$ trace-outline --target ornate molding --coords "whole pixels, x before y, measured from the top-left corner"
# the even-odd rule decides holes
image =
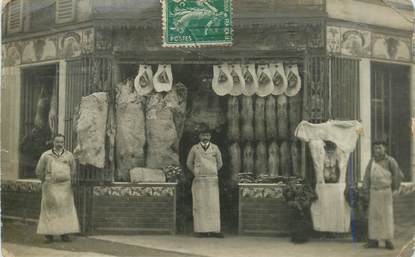
[[[93,192],[93,196],[102,196],[125,197],[174,197],[174,187],[168,186],[170,187],[154,186],[128,186],[124,187],[120,186],[97,186],[99,187],[94,187]]]

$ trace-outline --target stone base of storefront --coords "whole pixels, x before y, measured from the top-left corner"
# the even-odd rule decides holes
[[[166,233],[175,234],[176,228],[176,183],[157,183],[143,184],[121,183],[115,183],[114,185],[108,186],[95,186],[93,189],[92,198],[91,233],[143,233],[147,232],[154,233]]]

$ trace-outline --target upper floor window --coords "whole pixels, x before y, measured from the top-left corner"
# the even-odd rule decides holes
[[[8,32],[11,33],[17,32],[21,32],[23,27],[23,0],[13,0],[9,3],[8,10],[8,18],[7,16],[8,22],[7,20],[8,28]]]
[[[56,0],[57,4],[56,13],[56,23],[64,23],[74,21],[75,17],[75,12],[76,0]]]

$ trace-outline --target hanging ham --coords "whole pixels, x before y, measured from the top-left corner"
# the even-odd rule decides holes
[[[136,94],[132,80],[125,83],[121,83],[117,85],[116,105],[116,131],[115,140],[116,180],[119,181],[129,181],[130,179],[129,171],[136,167],[145,167],[145,150],[144,148],[146,143],[145,126],[145,116],[144,112],[145,106],[145,97]]]
[[[171,69],[171,65],[164,64],[160,64],[157,71],[154,75],[153,80],[153,85],[156,92],[167,92],[171,90],[173,81],[173,78]]]
[[[283,139],[286,139],[288,135],[288,114],[287,101],[287,97],[284,95],[279,95],[277,98],[277,113],[278,123],[277,121],[278,129],[278,136]]]
[[[242,167],[241,154],[241,150],[239,144],[240,143],[234,143],[229,147],[230,165],[229,169],[230,171],[230,176],[231,184],[234,186],[238,185],[239,179],[239,174],[241,171]]]
[[[292,96],[296,95],[301,89],[301,78],[299,74],[298,66],[295,64],[291,65],[287,65],[285,68],[285,73],[287,77],[287,82],[288,84],[285,93],[286,95],[291,97]]]
[[[280,166],[281,174],[285,176],[290,176],[291,174],[291,153],[289,145],[287,141],[285,141],[281,144],[280,149]]]
[[[271,72],[274,89],[272,93],[274,95],[278,95],[282,94],[286,91],[287,85],[287,79],[285,75],[284,67],[282,62],[278,63],[274,63],[270,64],[270,70]]]
[[[294,137],[295,135],[295,130],[302,119],[302,101],[301,96],[302,95],[298,94],[296,95],[288,98],[289,112],[289,131],[290,137]]]
[[[255,104],[255,111],[254,115],[255,125],[255,139],[258,141],[265,141],[266,139],[265,109],[265,98],[263,97],[256,97]]]
[[[256,147],[255,164],[255,172],[256,176],[260,176],[267,175],[267,165],[268,161],[267,156],[267,148],[265,142],[258,142]]]
[[[238,97],[232,96],[228,98],[228,99],[227,122],[228,120],[228,138],[231,142],[235,142],[239,141],[240,135],[239,118],[240,120],[239,113],[239,101]]]
[[[272,95],[270,95],[266,97],[265,115],[266,113],[266,134],[267,140],[272,140],[277,138],[278,131],[277,126],[277,106],[275,97]]]
[[[242,93],[247,96],[251,96],[255,94],[257,92],[258,88],[258,80],[257,75],[255,69],[255,64],[244,64],[246,65],[242,65],[242,71],[245,83],[245,87]]]
[[[268,165],[269,175],[272,177],[276,177],[280,175],[279,171],[280,165],[280,152],[278,144],[275,142],[273,142],[269,144],[268,149]]]
[[[212,88],[215,93],[220,96],[222,96],[226,95],[230,93],[233,87],[233,80],[231,75],[227,64],[223,64],[219,65],[214,65],[213,67],[213,71]]]
[[[251,143],[246,143],[243,149],[242,158],[242,162],[243,166],[242,169],[244,173],[250,173],[254,174],[254,158],[255,152],[253,147]]]
[[[234,96],[238,96],[242,94],[242,93],[245,89],[245,81],[242,73],[241,66],[236,64],[232,64],[230,65],[229,66],[230,70],[230,74],[232,78],[233,82],[233,85],[230,95]]]
[[[253,126],[254,118],[254,108],[253,97],[251,96],[242,96],[241,99],[241,112],[240,116],[241,120],[241,138],[243,142],[249,141],[253,141],[254,139],[254,124]]]
[[[150,65],[140,65],[138,70],[138,74],[136,77],[134,81],[134,85],[135,89],[139,96],[140,95],[147,95],[152,92],[154,88],[153,83],[153,73],[152,69]]]
[[[161,169],[169,165],[179,166],[179,144],[182,134],[186,109],[187,91],[183,84],[180,83],[173,86],[172,90],[167,93],[154,93],[149,96],[146,107],[146,131],[147,141],[146,166],[149,168]]]
[[[264,97],[269,95],[273,92],[274,88],[274,85],[272,80],[272,76],[268,65],[259,65],[257,70],[258,86],[256,94],[259,96]]]

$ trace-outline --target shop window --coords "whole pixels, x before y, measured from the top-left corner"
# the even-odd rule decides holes
[[[372,63],[371,105],[372,127],[371,136],[372,140],[385,140],[388,145],[387,150],[397,161],[404,175],[404,180],[410,181],[411,177],[410,155],[411,149],[410,141],[411,135],[410,118],[410,97],[409,72],[409,68],[405,66],[388,64]]]
[[[75,0],[57,0],[56,13],[56,23],[60,24],[74,21],[75,15]]]
[[[23,0],[14,0],[9,3],[8,10],[8,32],[10,33],[21,32],[22,30],[23,22]]]
[[[58,109],[58,98],[57,69],[57,65],[49,65],[33,68],[28,68],[23,71],[22,98],[21,105],[21,123],[20,146],[20,171],[19,178],[35,178],[35,168],[40,155],[45,151],[51,148],[53,135],[57,133]]]

